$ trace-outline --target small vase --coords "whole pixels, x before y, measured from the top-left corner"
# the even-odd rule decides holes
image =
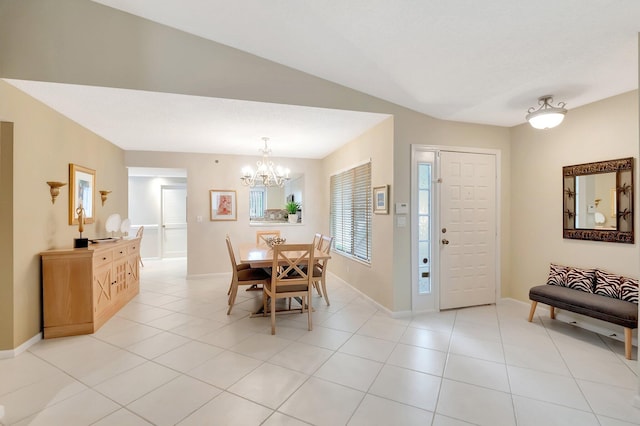
[[[298,219],[298,214],[296,213],[289,213],[288,215],[288,219],[289,223],[297,223]]]

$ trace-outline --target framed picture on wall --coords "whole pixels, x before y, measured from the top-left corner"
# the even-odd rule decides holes
[[[389,185],[383,185],[385,186],[373,187],[373,212],[376,214],[389,214],[388,196],[389,190]]]
[[[95,219],[95,214],[94,210],[95,204],[95,185],[96,171],[91,169],[71,163],[69,166],[69,179],[70,183],[69,188],[69,225],[78,225],[78,213],[83,212],[85,224],[93,223]]]
[[[236,199],[236,191],[232,190],[210,190],[210,221],[237,221],[237,213],[236,208],[237,204]]]

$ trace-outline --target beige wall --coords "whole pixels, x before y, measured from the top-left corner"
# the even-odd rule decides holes
[[[13,145],[13,123],[0,121],[0,272],[0,348],[13,348],[13,315],[14,311],[13,300],[13,243],[14,239],[13,226]]]
[[[231,270],[224,237],[229,234],[236,249],[240,243],[255,242],[255,231],[259,229],[280,229],[283,235],[288,241],[297,242],[312,241],[314,233],[325,227],[326,216],[322,216],[323,198],[315,196],[322,181],[320,160],[286,158],[272,158],[275,163],[285,165],[291,169],[292,174],[304,173],[303,223],[294,225],[284,224],[268,228],[249,225],[249,188],[240,183],[241,168],[249,164],[254,164],[260,158],[252,156],[216,155],[129,151],[124,155],[127,167],[156,167],[179,168],[187,170],[188,274],[193,275],[227,272]],[[233,190],[237,192],[238,221],[210,221],[210,204],[209,193],[211,189],[224,190]],[[197,221],[198,216],[202,216],[202,222]]]
[[[330,270],[363,293],[390,310],[394,310],[393,265],[393,215],[380,215],[374,214],[372,218],[372,245],[371,264],[367,265],[336,253],[330,262]],[[325,158],[323,162],[322,191],[324,201],[322,205],[323,217],[329,217],[330,194],[329,181],[331,175],[353,167],[370,159],[372,175],[371,182],[373,187],[393,183],[393,118],[389,118]],[[328,222],[322,233],[329,234]],[[392,184],[390,190],[392,195],[395,188]]]
[[[0,337],[0,350],[15,348],[37,334],[41,328],[40,277],[40,252],[48,249],[73,247],[73,238],[78,237],[77,226],[68,226],[68,185],[63,188],[53,206],[46,181],[58,181],[69,182],[69,162],[96,170],[96,190],[107,189],[112,191],[106,204],[102,207],[98,196],[95,202],[96,222],[85,226],[84,237],[104,236],[105,219],[112,213],[127,214],[127,180],[123,151],[13,87],[0,80],[0,116],[5,121],[14,123],[13,168],[13,277],[12,283],[1,283],[13,286],[13,319],[7,324],[4,320],[0,328],[1,335],[14,334],[9,343],[5,337]],[[4,214],[0,221],[5,222]]]
[[[410,202],[410,161],[412,144],[436,146],[468,147],[499,150],[501,158],[500,171],[501,202],[500,209],[501,280],[500,285],[503,296],[510,280],[511,244],[511,211],[510,207],[511,181],[511,147],[508,128],[437,120],[412,111],[404,111],[395,115],[394,152],[394,178],[395,188],[392,202]],[[411,288],[409,284],[411,279],[411,229],[407,227],[394,229],[394,289],[395,311],[407,311],[411,309]]]
[[[513,256],[511,281],[507,295],[525,302],[528,298],[528,291],[531,286],[545,283],[550,262],[581,267],[598,267],[622,274],[636,277],[640,275],[640,266],[638,260],[638,233],[636,228],[636,244],[624,244],[562,239],[562,166],[629,157],[635,157],[635,179],[637,188],[639,147],[638,122],[638,91],[633,91],[578,108],[570,109],[562,125],[554,129],[544,131],[536,130],[525,124],[511,129],[512,147],[512,249],[517,255]],[[634,223],[638,226],[638,196],[636,192]]]

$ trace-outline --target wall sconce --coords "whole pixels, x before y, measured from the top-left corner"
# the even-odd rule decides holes
[[[50,191],[52,204],[54,204],[56,199],[60,192],[60,187],[64,186],[67,184],[63,182],[52,181],[48,181],[46,182],[50,187]]]
[[[107,199],[108,194],[112,192],[113,191],[107,190],[99,190],[99,192],[101,196],[102,205],[103,207]]]

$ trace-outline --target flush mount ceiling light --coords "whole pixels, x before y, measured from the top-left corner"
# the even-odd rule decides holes
[[[553,99],[552,95],[545,95],[538,98],[538,103],[541,107],[537,108],[533,107],[529,108],[526,118],[532,127],[539,129],[544,129],[556,127],[562,122],[567,111],[568,110],[564,108],[566,104],[563,102],[559,102],[557,106],[552,106]]]
[[[246,186],[254,187],[256,185],[261,185],[266,187],[277,186],[282,187],[287,180],[289,180],[289,169],[278,166],[274,167],[273,163],[269,158],[271,151],[267,145],[269,138],[263,136],[264,148],[259,150],[263,156],[262,160],[257,161],[257,170],[255,171],[250,167],[244,167],[242,170],[241,182]]]

